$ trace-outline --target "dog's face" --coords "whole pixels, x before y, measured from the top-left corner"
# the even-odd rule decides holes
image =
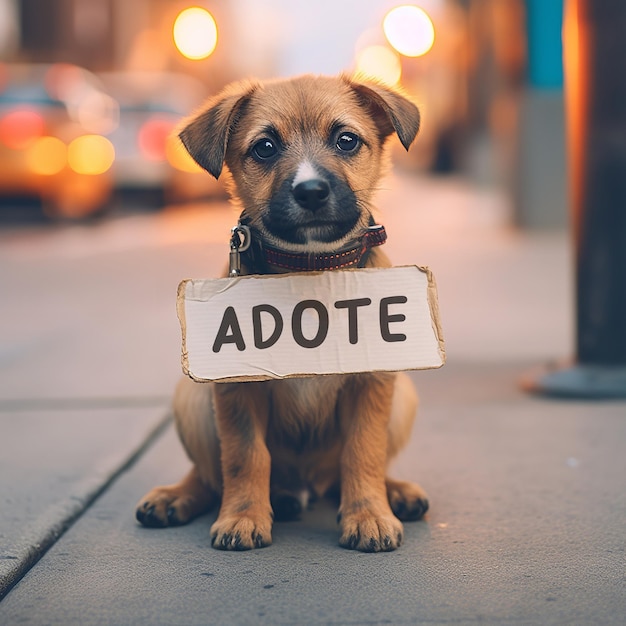
[[[394,130],[407,150],[419,128],[419,110],[401,94],[378,84],[355,82],[345,77],[336,78],[304,76],[294,79],[264,83],[236,83],[209,102],[206,108],[192,119],[181,132],[180,137],[193,158],[215,177],[219,176],[225,163],[232,177],[231,193],[242,206],[245,219],[268,242],[289,250],[325,251],[335,249],[357,235],[369,225],[372,195],[386,164],[384,144]]]

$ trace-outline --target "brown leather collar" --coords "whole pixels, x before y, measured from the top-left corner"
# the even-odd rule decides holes
[[[363,267],[372,247],[384,244],[387,238],[387,234],[383,225],[373,225],[368,228],[358,240],[332,253],[313,253],[285,251],[258,241],[253,237],[252,246],[245,252],[241,252],[245,260],[248,255],[252,265],[258,265],[259,261],[266,266],[272,266],[293,271],[311,271],[334,270],[353,267]]]

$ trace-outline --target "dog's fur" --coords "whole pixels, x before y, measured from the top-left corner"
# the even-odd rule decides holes
[[[340,546],[366,551],[388,551],[399,547],[404,532],[400,520],[420,519],[429,507],[426,495],[418,485],[386,478],[387,463],[408,440],[417,406],[417,396],[406,374],[371,373],[239,383],[195,383],[185,377],[175,391],[174,410],[179,436],[194,465],[188,475],[177,485],[155,488],[140,500],[136,517],[148,527],[183,524],[221,502],[220,513],[210,532],[215,549],[240,550],[270,545],[273,518],[296,518],[305,504],[304,491],[319,497],[331,491],[339,493]],[[336,78],[307,76],[265,83],[242,82],[229,87],[186,123],[180,137],[193,158],[216,178],[226,163],[230,177],[230,192],[255,238],[288,251],[331,252],[357,238],[372,221],[372,195],[388,161],[384,143],[395,132],[407,151],[419,129],[419,110],[401,93],[376,83],[358,81],[344,76]],[[365,266],[391,266],[380,248],[371,249]],[[314,181],[312,205],[297,196],[297,185]],[[252,266],[244,257],[242,273],[279,272],[277,267]],[[268,157],[269,140],[277,151]],[[322,191],[317,197],[315,189],[321,179]],[[254,151],[261,141],[260,156]]]

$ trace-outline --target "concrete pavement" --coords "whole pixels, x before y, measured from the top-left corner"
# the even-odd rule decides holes
[[[225,554],[209,548],[208,533],[213,514],[182,528],[159,530],[142,529],[133,519],[134,504],[149,487],[177,480],[189,465],[171,427],[165,424],[168,396],[179,373],[179,332],[174,310],[175,288],[181,278],[217,275],[226,259],[227,232],[236,217],[224,206],[178,208],[156,215],[130,216],[95,225],[0,233],[0,287],[2,291],[0,327],[0,585],[0,624],[400,624],[423,623],[623,624],[626,607],[624,576],[626,403],[557,402],[525,396],[516,383],[532,366],[571,354],[571,280],[568,236],[563,233],[525,235],[508,228],[508,206],[499,194],[457,181],[391,179],[380,198],[393,261],[431,266],[438,281],[448,363],[442,370],[412,374],[421,394],[420,417],[409,445],[394,465],[394,476],[420,481],[430,494],[432,507],[426,521],[406,525],[405,543],[396,553],[367,555],[339,549],[333,509],[320,502],[300,522],[275,525],[273,547],[248,553]]]

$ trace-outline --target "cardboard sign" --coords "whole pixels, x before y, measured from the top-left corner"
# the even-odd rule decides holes
[[[201,280],[185,280],[179,284],[177,306],[182,332],[182,363],[184,372],[196,381],[250,381],[314,375],[438,368],[445,363],[445,351],[440,327],[435,282],[428,268],[408,266],[392,268],[374,268]]]

